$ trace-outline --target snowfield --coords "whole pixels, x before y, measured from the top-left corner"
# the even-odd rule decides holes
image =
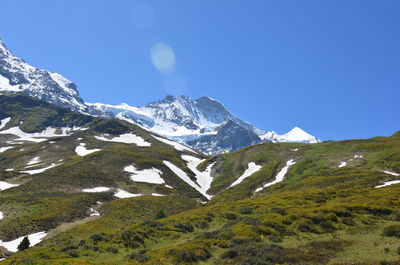
[[[121,189],[117,189],[117,191],[114,195],[115,197],[120,198],[128,198],[142,196],[142,194],[133,194],[128,192]]]
[[[400,176],[400,174],[398,173],[393,172],[389,171],[383,171],[384,173],[389,174],[395,176]]]
[[[194,182],[184,171],[168,161],[163,161],[163,162],[172,172],[184,181],[189,185],[195,189],[199,192],[209,200],[213,196],[208,195],[200,186],[200,185]]]
[[[5,152],[5,151],[10,149],[14,147],[13,146],[10,146],[6,147],[0,147],[0,153]]]
[[[136,194],[130,193],[121,189],[116,189],[114,196],[118,198],[128,198],[142,196],[146,196],[146,194]],[[105,192],[111,190],[111,188],[107,187],[97,187],[95,188],[88,189],[84,189],[81,191],[86,192],[92,193],[97,192]],[[147,196],[165,196],[165,195],[154,193],[150,194]],[[94,212],[92,211],[91,211],[92,213]]]
[[[59,129],[61,129],[61,133],[56,133],[57,129],[58,128],[48,127],[44,130],[40,132],[34,133],[28,133],[24,132],[18,127],[11,127],[11,128],[1,131],[0,130],[0,134],[8,134],[17,136],[18,138],[13,140],[12,143],[19,144],[23,143],[24,142],[37,142],[35,143],[42,142],[48,140],[47,138],[64,136],[68,136],[72,134],[72,131],[77,130],[82,130],[82,128],[77,127],[73,128],[63,127]]]
[[[96,188],[87,189],[83,189],[82,192],[94,193],[97,192],[105,192],[110,190],[110,188],[106,187],[94,187]]]
[[[31,170],[29,170],[19,171],[22,173],[26,173],[32,175],[41,173],[47,170],[55,167],[60,165],[62,164],[58,164],[52,163],[50,166],[43,168]]]
[[[0,220],[4,218],[4,216],[2,212],[0,210]]]
[[[181,144],[174,141],[169,140],[161,137],[158,137],[154,135],[152,135],[153,137],[157,139],[157,140],[169,145],[173,146],[176,150],[181,151],[188,151],[194,153],[198,153],[196,152],[190,148],[186,146]]]
[[[35,157],[31,159],[27,164],[28,166],[31,165],[37,164],[41,162],[40,157]]]
[[[140,170],[136,169],[133,165],[131,165],[124,168],[124,171],[132,174],[130,177],[132,181],[139,182],[144,182],[154,184],[164,184],[165,182],[163,178],[161,177],[162,173],[163,172],[158,169],[154,168],[150,169],[146,169]]]
[[[102,150],[100,149],[87,149],[85,146],[87,145],[84,143],[80,143],[80,145],[75,148],[75,152],[80,156],[86,156],[86,155]]]
[[[109,139],[103,136],[95,136],[96,139],[109,142],[116,142],[130,144],[136,144],[137,146],[146,147],[151,146],[151,143],[145,141],[143,138],[132,133],[125,133],[127,134],[122,134],[118,136],[111,139]]]
[[[0,130],[4,128],[6,125],[11,119],[11,117],[7,117],[9,118],[5,118],[0,121],[1,122],[0,125]]]
[[[207,191],[210,189],[213,178],[211,175],[211,170],[215,163],[213,163],[207,166],[206,170],[203,172],[197,170],[197,166],[202,163],[206,159],[201,159],[191,156],[187,155],[183,155],[181,156],[183,160],[187,161],[187,165],[190,170],[195,174],[197,184],[199,185],[201,190],[203,194],[207,194]]]
[[[156,193],[152,193],[151,196],[162,197],[167,196],[165,195]]]
[[[391,181],[385,182],[382,184],[374,187],[377,188],[381,188],[387,186],[389,186],[395,184],[399,184],[400,182],[400,180],[393,180],[395,181]]]
[[[392,181],[388,181],[383,183],[383,184],[376,186],[374,187],[376,188],[380,188],[388,186],[395,184],[399,184],[400,182],[400,180],[394,180]],[[400,176],[400,174],[398,173],[397,173],[390,171],[383,171],[384,173],[395,176]]]
[[[1,246],[5,247],[8,251],[15,252],[19,251],[18,250],[17,248],[25,236],[23,236],[21,237],[16,239],[8,242],[4,242],[0,240],[0,246]],[[36,245],[36,244],[40,243],[47,234],[47,233],[43,231],[44,232],[32,233],[34,234],[27,235],[30,242],[30,245],[31,247]]]
[[[12,184],[4,181],[0,181],[0,191],[8,189],[14,187],[19,186],[19,184]]]
[[[338,166],[338,168],[341,168],[347,166],[347,162],[341,162]]]
[[[292,165],[296,164],[293,159],[289,159],[291,160],[287,161],[286,166],[282,168],[280,172],[276,175],[275,180],[264,185],[262,186],[264,187],[258,188],[254,191],[257,192],[261,191],[267,187],[268,187],[275,184],[280,182],[283,181],[283,180],[289,169]]]
[[[244,173],[234,182],[229,186],[232,187],[239,184],[248,177],[260,170],[263,167],[259,165],[257,165],[253,162],[249,162],[248,165],[248,169],[246,169]]]
[[[94,209],[92,208],[90,208],[90,213],[91,211],[90,216],[100,216],[100,213]]]

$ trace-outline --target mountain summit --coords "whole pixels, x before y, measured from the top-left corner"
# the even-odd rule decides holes
[[[169,95],[162,100],[156,101],[139,107],[131,106],[125,103],[117,105],[111,105],[99,103],[85,103],[80,96],[75,84],[59,74],[39,69],[28,64],[22,59],[14,56],[0,39],[0,92],[19,93],[43,100],[77,112],[109,118],[118,118],[139,125],[155,134],[163,136],[175,141],[186,144],[195,149],[209,155],[234,151],[250,145],[266,142],[296,142],[313,143],[320,142],[317,138],[296,127],[285,135],[280,135],[271,130],[267,132],[259,129],[233,115],[219,102],[209,97],[201,97],[196,100],[183,95],[177,97]]]
[[[285,134],[281,135],[279,135],[272,131],[266,133],[260,136],[262,140],[263,139],[268,140],[272,142],[293,142],[312,143],[316,143],[321,141],[316,137],[309,134],[300,128],[298,127],[294,127],[294,128]]]
[[[58,73],[52,73],[48,71],[39,69],[28,64],[23,59],[13,56],[13,55],[0,38],[0,92],[3,91],[11,93],[19,93],[36,98],[68,108],[74,111],[78,111],[82,112],[87,110],[87,108],[80,96],[75,84]]]
[[[192,99],[184,95],[176,97],[168,95],[165,99],[150,103],[140,107],[132,107],[127,104],[111,105],[98,103],[92,104],[86,103],[89,105],[90,113],[106,117],[116,117],[139,125],[155,133],[176,141],[186,144],[197,150],[209,155],[227,152],[235,151],[247,146],[264,142],[292,142],[315,143],[321,140],[296,127],[284,135],[280,135],[272,131],[267,132],[257,128],[233,115],[219,102],[209,97],[203,97],[196,99]]]

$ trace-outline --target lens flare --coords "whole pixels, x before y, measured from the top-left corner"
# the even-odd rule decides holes
[[[175,69],[176,64],[176,60],[175,55],[173,50],[169,45],[165,43],[160,42],[153,45],[150,51],[150,54],[151,60],[156,69],[162,73],[167,74],[173,73]]]

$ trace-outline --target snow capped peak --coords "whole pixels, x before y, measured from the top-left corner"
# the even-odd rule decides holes
[[[299,127],[295,127],[292,129],[287,133],[284,135],[290,136],[288,135],[295,136],[310,136],[309,134],[300,128]]]
[[[168,95],[162,100],[156,101],[140,107],[133,107],[125,103],[113,106],[104,104],[89,104],[92,114],[110,117],[115,117],[139,125],[152,132],[178,142],[183,143],[204,153],[209,154],[215,154],[228,151],[235,151],[246,146],[264,141],[279,142],[298,142],[311,143],[320,142],[317,138],[296,127],[284,135],[280,135],[273,131],[266,132],[256,128],[250,124],[241,120],[228,112],[222,104],[216,100],[205,96],[195,100],[185,95],[177,96]]]
[[[4,56],[10,56],[11,54],[11,53],[7,47],[6,46],[0,36],[0,58]]]
[[[68,108],[75,111],[85,111],[87,107],[81,99],[74,83],[59,74],[36,68],[26,63],[23,59],[13,56],[11,52],[8,50],[3,41],[0,41],[0,91],[4,91],[12,93],[21,93],[33,97]]]
[[[295,127],[287,133],[281,136],[281,141],[301,142],[311,143],[315,143],[320,142],[320,140],[314,136],[311,135],[306,132],[300,128],[299,127]]]
[[[60,74],[39,69],[28,64],[20,58],[14,56],[0,39],[0,92],[19,93],[36,98],[76,111],[96,116],[100,116],[108,118],[118,118],[138,125],[154,133],[184,144],[208,154],[215,154],[230,151],[235,151],[241,148],[264,141],[279,142],[293,142],[316,143],[320,140],[297,127],[281,136],[273,131],[263,131],[231,114],[220,102],[208,96],[204,96],[197,99],[193,99],[185,95],[176,96],[168,95],[163,99],[141,106],[131,106],[126,103],[115,105],[96,103],[84,103],[80,96],[75,84]]]
[[[311,143],[315,143],[322,142],[316,137],[311,135],[300,128],[298,127],[294,127],[294,128],[285,134],[281,135],[280,135],[273,131],[266,132],[260,135],[260,137],[263,141],[280,142],[294,142]]]

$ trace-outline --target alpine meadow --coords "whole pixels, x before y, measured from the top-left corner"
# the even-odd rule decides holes
[[[0,40],[0,264],[53,265],[171,264],[222,265],[326,264],[337,265],[400,265],[400,122],[398,113],[400,56],[399,50],[400,6],[396,1],[281,1],[228,1],[196,3],[192,1],[101,1],[6,1],[0,20],[0,33],[8,37]],[[58,69],[57,63],[72,79],[45,69]],[[19,13],[18,21],[9,20],[15,12]],[[351,137],[358,132],[372,137]],[[80,55],[79,49],[86,49],[87,57]],[[76,77],[82,85],[77,86],[72,80]],[[42,48],[34,46],[38,39]]]

